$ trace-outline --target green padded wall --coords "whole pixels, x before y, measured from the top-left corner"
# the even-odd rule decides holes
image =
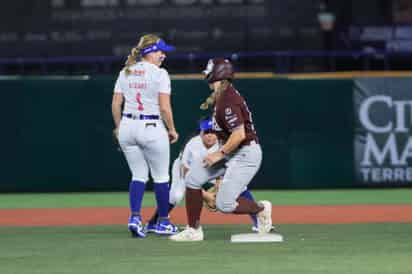
[[[0,192],[39,191],[90,191],[127,190],[130,174],[125,160],[112,143],[111,134],[113,126],[111,115],[111,101],[114,77],[95,77],[93,78],[24,78],[0,80],[4,104],[2,111],[4,133],[0,137],[4,147],[1,159],[2,172]],[[353,177],[353,131],[352,80],[297,80],[275,79],[243,79],[234,81],[236,86],[246,99],[252,112],[256,127],[263,149],[263,166],[252,183],[251,188],[331,188],[356,186]],[[179,143],[172,146],[172,160],[176,157],[187,136],[194,132],[198,118],[209,113],[199,111],[199,106],[209,93],[207,84],[200,80],[173,80],[172,84],[173,92],[172,100],[176,125],[181,137]]]

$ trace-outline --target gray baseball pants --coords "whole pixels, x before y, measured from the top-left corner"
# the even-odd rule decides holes
[[[253,142],[250,143],[252,144],[243,146],[239,149],[226,157],[226,161],[222,161],[209,168],[205,168],[204,163],[195,163],[190,169],[185,179],[186,186],[193,189],[200,189],[202,185],[211,180],[223,175],[223,179],[219,187],[216,198],[216,206],[219,211],[227,213],[233,212],[237,206],[237,199],[239,196],[246,188],[260,167],[262,159],[262,151],[260,145]]]

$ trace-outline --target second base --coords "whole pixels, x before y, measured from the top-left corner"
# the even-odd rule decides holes
[[[257,233],[250,233],[246,234],[235,234],[231,236],[231,242],[236,243],[247,243],[266,242],[283,242],[283,236],[279,234],[275,233],[261,233],[263,234]]]

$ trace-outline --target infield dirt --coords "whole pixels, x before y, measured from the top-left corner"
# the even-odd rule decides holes
[[[274,206],[272,212],[272,217],[274,224],[342,224],[365,223],[382,223],[393,222],[395,223],[412,222],[412,205],[340,205],[336,206]],[[75,208],[55,209],[51,208],[31,209],[0,209],[0,226],[59,226],[82,225],[100,225],[123,224],[127,221],[129,212],[127,208],[89,208]],[[247,215],[235,215],[231,214],[213,213],[203,209],[201,223],[206,224],[247,224],[251,222]],[[184,207],[179,207],[172,211],[171,216],[172,222],[179,224],[186,224],[186,213]],[[155,208],[143,208],[142,213],[144,220],[149,219]]]

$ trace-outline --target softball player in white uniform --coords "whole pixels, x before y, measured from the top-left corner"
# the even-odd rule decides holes
[[[120,73],[115,85],[112,107],[113,118],[116,126],[114,131],[118,139],[119,144],[124,154],[132,174],[132,179],[129,186],[129,195],[131,214],[128,223],[128,228],[134,237],[145,237],[140,210],[146,182],[149,180],[149,171],[154,181],[154,190],[159,213],[159,220],[155,230],[157,234],[173,234],[177,232],[177,227],[170,223],[168,218],[169,200],[169,160],[170,156],[169,141],[173,143],[177,141],[178,135],[175,129],[170,101],[171,87],[168,72],[160,67],[166,56],[165,52],[171,51],[175,48],[168,45],[157,36],[149,34],[142,37],[137,47],[133,48],[125,67]],[[124,101],[123,113],[120,110]],[[141,60],[137,61],[139,55]]]

